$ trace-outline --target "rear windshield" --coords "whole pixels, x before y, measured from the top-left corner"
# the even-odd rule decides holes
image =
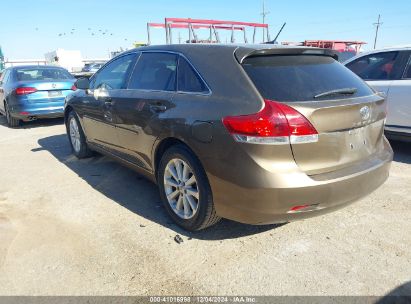
[[[27,81],[48,80],[64,80],[73,79],[73,76],[67,71],[63,69],[57,68],[23,68],[19,69],[16,69],[15,73],[18,81]]]
[[[337,99],[367,96],[373,94],[372,90],[360,79],[348,69],[330,57],[310,55],[275,55],[271,56],[262,56],[246,58],[243,63],[243,67],[257,88],[265,99],[288,102],[307,101],[315,100],[314,96],[330,91],[344,89],[356,89],[356,93],[349,95],[328,95],[321,99]]]

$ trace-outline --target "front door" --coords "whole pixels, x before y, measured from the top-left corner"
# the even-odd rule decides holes
[[[135,61],[136,54],[132,53],[116,58],[104,67],[91,79],[90,90],[84,93],[84,99],[82,104],[84,116],[83,120],[85,132],[88,140],[102,148],[112,151],[119,149],[119,143],[115,126],[115,118],[113,114],[113,108],[118,101],[125,89],[129,75]]]

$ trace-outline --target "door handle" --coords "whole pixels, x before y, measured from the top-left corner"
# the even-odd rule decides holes
[[[164,105],[151,105],[150,108],[156,112],[163,112],[167,110],[167,107]]]

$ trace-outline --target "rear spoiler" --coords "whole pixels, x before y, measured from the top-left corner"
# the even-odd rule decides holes
[[[326,49],[309,47],[294,47],[296,48],[285,47],[263,48],[259,49],[243,48],[240,47],[235,50],[234,54],[238,62],[241,64],[246,58],[251,57],[263,56],[272,55],[314,55],[331,57],[338,61],[338,56],[336,51],[330,49]]]

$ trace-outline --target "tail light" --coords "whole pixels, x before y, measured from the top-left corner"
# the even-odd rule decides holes
[[[71,88],[72,91],[76,91],[77,89],[77,87],[73,84]]]
[[[24,95],[31,94],[37,92],[37,89],[32,87],[21,87],[17,88],[15,92],[16,92],[17,95]]]
[[[259,112],[254,114],[238,116],[230,116],[223,118],[223,123],[227,129],[233,136],[236,141],[257,144],[294,144],[316,142],[318,141],[318,133],[309,121],[300,113],[296,110],[284,104],[268,100],[265,100],[265,107]]]

